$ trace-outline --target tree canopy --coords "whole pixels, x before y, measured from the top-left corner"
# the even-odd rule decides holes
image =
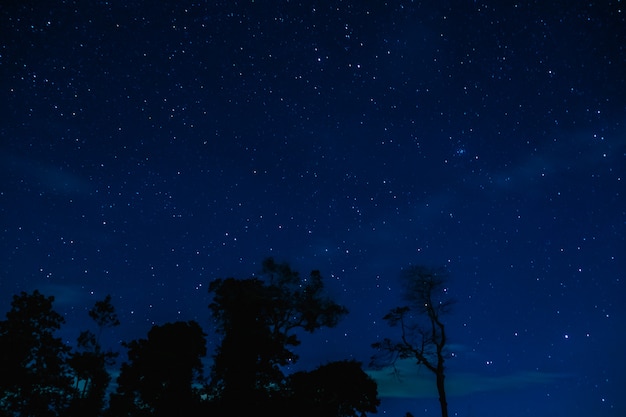
[[[209,287],[214,299],[209,307],[217,323],[218,332],[223,336],[216,354],[212,374],[212,393],[226,408],[235,409],[243,406],[240,398],[247,397],[246,406],[255,408],[266,407],[279,397],[283,396],[286,382],[281,367],[299,359],[292,349],[301,343],[294,331],[298,328],[311,333],[322,327],[334,327],[347,310],[324,295],[322,278],[319,271],[312,271],[305,280],[287,264],[278,264],[271,257],[264,261],[260,279],[256,277],[244,279],[227,278],[214,280]]]
[[[69,348],[62,343],[61,339],[54,335],[64,322],[63,317],[53,309],[54,296],[45,296],[36,290],[30,294],[23,292],[12,297],[11,309],[6,315],[6,319],[0,322],[0,397],[0,410],[6,415],[31,416],[35,417],[58,416],[68,405],[72,393],[70,373],[66,363]]]
[[[77,349],[71,354],[67,364],[74,370],[75,386],[75,391],[68,415],[84,417],[100,415],[105,401],[105,396],[111,377],[106,367],[113,365],[118,353],[111,351],[103,351],[100,341],[102,331],[106,328],[118,326],[120,322],[111,301],[111,295],[107,295],[102,301],[97,301],[87,314],[95,323],[98,330],[97,335],[89,330],[81,331],[77,339]]]
[[[0,325],[0,417],[177,417],[271,415],[275,417],[303,417],[324,415],[331,417],[361,417],[376,410],[379,403],[376,383],[363,371],[361,363],[349,360],[330,362],[312,370],[289,374],[290,366],[299,360],[296,350],[303,332],[314,332],[322,328],[335,326],[348,311],[326,294],[321,274],[315,270],[303,277],[286,263],[277,263],[270,257],[263,262],[260,274],[247,278],[214,279],[208,287],[212,296],[209,312],[215,326],[215,344],[209,376],[205,375],[205,359],[207,355],[207,336],[196,320],[154,324],[145,337],[120,343],[127,356],[120,366],[114,393],[108,391],[118,352],[102,348],[101,339],[105,330],[121,324],[110,295],[94,303],[88,314],[93,321],[93,328],[80,331],[73,347],[65,344],[54,334],[64,323],[63,316],[53,309],[54,298],[35,291],[14,296],[10,310]]]
[[[290,377],[290,387],[293,392],[292,403],[298,411],[294,414],[303,417],[315,417],[319,416],[334,417],[363,417],[368,412],[375,413],[380,402],[377,396],[377,386],[374,380],[363,371],[360,363],[352,360],[345,360],[325,364],[310,372],[297,372]]]
[[[200,395],[194,384],[202,382],[203,365],[200,359],[206,355],[206,346],[205,335],[198,323],[194,321],[168,323],[161,326],[156,325],[149,331],[146,339],[138,339],[125,344],[128,349],[128,361],[122,365],[116,392],[112,397],[110,411],[115,415],[169,417],[187,417],[197,410],[197,405],[200,401]]]

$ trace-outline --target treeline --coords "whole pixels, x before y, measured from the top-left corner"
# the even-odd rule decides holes
[[[110,296],[96,303],[88,313],[94,322],[93,329],[81,331],[73,349],[54,334],[64,323],[63,317],[53,309],[54,297],[44,295],[37,291],[15,295],[5,319],[0,322],[0,417],[89,417],[94,416],[115,417],[274,416],[278,417],[359,416],[376,412],[379,402],[376,383],[364,372],[360,363],[348,360],[328,363],[313,370],[286,375],[283,369],[299,360],[293,349],[300,344],[296,331],[314,332],[324,327],[333,327],[348,311],[326,296],[321,275],[317,270],[304,278],[286,264],[279,264],[270,258],[265,260],[260,277],[216,279],[208,286],[213,298],[208,310],[216,322],[220,343],[214,354],[212,367],[205,371],[202,360],[207,354],[206,335],[196,321],[166,323],[153,326],[146,337],[123,343],[128,357],[121,365],[115,391],[109,389],[112,379],[109,369],[115,364],[118,352],[104,351],[100,339],[107,330],[120,324]]]

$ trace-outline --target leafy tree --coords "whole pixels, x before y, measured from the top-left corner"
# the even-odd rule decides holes
[[[446,271],[441,269],[436,270],[421,266],[415,266],[408,269],[403,276],[405,288],[405,295],[408,305],[392,309],[384,318],[391,327],[400,327],[400,341],[393,341],[387,338],[380,342],[376,342],[372,346],[379,351],[373,358],[373,364],[394,363],[397,359],[414,358],[418,365],[422,365],[435,374],[438,394],[442,417],[448,417],[447,402],[445,388],[445,369],[444,365],[446,357],[445,351],[447,338],[442,316],[449,312],[453,301],[447,298],[447,289],[448,275]]]
[[[214,359],[211,382],[212,395],[231,413],[245,413],[241,398],[246,398],[247,406],[258,411],[281,396],[286,380],[280,367],[297,361],[297,356],[291,349],[300,343],[295,333],[296,329],[312,332],[324,326],[333,327],[348,310],[324,296],[322,278],[319,271],[312,271],[308,278],[303,279],[285,263],[279,264],[269,257],[263,263],[262,278],[237,279],[233,278],[217,279],[210,284],[209,291],[213,293],[213,300],[209,307],[217,323],[217,331],[222,334],[222,340]]]
[[[282,384],[283,377],[278,365],[285,365],[292,356],[284,345],[290,343],[295,344],[295,340],[277,340],[273,337],[268,318],[268,313],[272,307],[272,298],[263,282],[257,279],[238,280],[233,278],[213,282],[209,288],[216,293],[211,307],[215,316],[220,322],[217,330],[224,335],[215,355],[211,376],[212,393],[226,409],[243,413],[242,407],[257,408],[264,398],[278,392]],[[247,399],[241,402],[243,396]]]
[[[188,417],[197,414],[200,401],[200,393],[194,384],[202,382],[203,365],[200,359],[206,355],[206,346],[205,335],[196,321],[168,323],[161,326],[156,325],[149,331],[147,339],[135,340],[125,344],[128,349],[128,362],[122,365],[116,393],[112,394],[109,415],[116,416]]]
[[[99,345],[99,341],[102,331],[106,328],[115,327],[121,325],[114,307],[111,302],[111,295],[107,294],[103,301],[97,301],[92,309],[88,313],[90,317],[94,320],[98,328],[98,334],[97,336],[96,345]]]
[[[71,380],[68,376],[66,361],[69,348],[62,343],[61,339],[54,336],[55,331],[59,329],[64,322],[63,317],[52,308],[54,297],[46,297],[36,290],[31,295],[24,292],[13,297],[11,310],[6,314],[6,320],[0,322],[0,397],[0,412],[7,416],[40,417],[60,415],[67,405],[72,393]]]
[[[263,262],[262,274],[267,278],[269,288],[276,301],[270,317],[272,334],[289,334],[293,329],[300,328],[311,333],[322,327],[334,327],[344,315],[348,313],[347,309],[324,295],[323,280],[319,270],[313,270],[307,278],[302,279],[297,271],[292,270],[287,263],[277,264],[273,258],[266,258]]]
[[[363,371],[359,362],[346,360],[331,363],[321,366],[312,372],[298,372],[290,376],[290,387],[293,392],[292,402],[296,407],[296,415],[300,417],[316,417],[320,416],[333,417],[364,417],[367,412],[376,413],[379,402],[376,382]]]
[[[107,295],[102,301],[97,301],[94,306],[88,313],[95,322],[98,329],[97,335],[88,330],[81,332],[78,338],[78,350],[72,354],[68,362],[75,374],[76,393],[69,414],[83,417],[100,415],[104,404],[104,399],[111,377],[106,369],[107,365],[113,365],[118,353],[110,351],[103,351],[100,342],[102,331],[106,328],[118,326],[120,323],[111,301],[111,296]]]

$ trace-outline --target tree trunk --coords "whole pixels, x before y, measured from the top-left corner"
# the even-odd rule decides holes
[[[439,396],[439,400],[441,409],[441,413],[442,417],[448,417],[448,413],[446,395],[445,391],[444,382],[445,377],[444,375],[443,368],[439,368],[441,369],[437,369],[436,376],[436,383]]]

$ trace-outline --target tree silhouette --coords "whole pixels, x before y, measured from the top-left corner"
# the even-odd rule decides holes
[[[275,301],[273,308],[270,315],[271,327],[273,334],[289,334],[293,329],[300,328],[311,333],[322,327],[334,327],[344,315],[348,313],[347,309],[324,295],[323,280],[319,270],[312,270],[308,278],[302,279],[297,271],[292,270],[287,263],[277,264],[273,258],[266,258],[263,262],[262,274],[267,278],[269,288]]]
[[[217,402],[221,404],[222,412],[243,415],[250,409],[267,411],[270,406],[283,398],[286,381],[280,367],[294,362],[299,358],[291,349],[301,343],[293,331],[299,329],[312,332],[324,326],[333,327],[348,310],[324,296],[322,279],[319,271],[314,271],[304,280],[286,264],[278,264],[269,257],[263,263],[262,278],[239,279],[231,278],[214,280],[208,288],[213,295],[213,300],[209,307],[217,323],[217,331],[222,334],[222,340],[216,354],[211,376],[211,392]],[[240,400],[246,398],[245,403]]]
[[[88,313],[90,317],[94,320],[98,328],[98,333],[96,342],[98,346],[103,329],[120,325],[120,322],[114,307],[111,302],[111,295],[107,294],[103,301],[97,301],[92,309]]]
[[[393,341],[387,338],[380,342],[376,342],[372,346],[380,352],[373,357],[373,364],[394,363],[397,359],[414,358],[418,365],[424,365],[427,369],[435,374],[438,394],[442,417],[448,417],[447,402],[445,388],[445,350],[447,339],[442,316],[449,312],[452,300],[446,299],[448,276],[445,270],[441,269],[436,270],[421,266],[410,267],[403,275],[405,288],[405,297],[409,305],[392,309],[384,318],[391,327],[400,327],[400,341]]]
[[[110,351],[103,351],[100,342],[102,331],[106,328],[118,326],[120,323],[111,301],[111,296],[107,295],[102,301],[97,301],[94,306],[88,313],[95,322],[98,329],[97,335],[90,331],[82,331],[78,338],[78,350],[72,354],[68,362],[75,374],[76,394],[68,414],[84,417],[100,415],[104,404],[104,399],[111,377],[106,369],[107,365],[112,365],[118,353]]]
[[[46,297],[36,290],[31,295],[24,292],[13,297],[11,310],[6,314],[6,320],[0,322],[0,397],[0,410],[3,415],[11,416],[36,417],[57,416],[66,408],[73,391],[66,363],[68,348],[53,334],[64,322],[63,317],[51,308],[55,297]]]
[[[301,417],[364,417],[367,412],[376,413],[380,400],[378,399],[376,382],[363,371],[359,362],[347,360],[330,363],[322,366],[311,372],[298,372],[290,376],[290,387],[293,392],[292,400],[295,410],[294,415]]]
[[[194,384],[202,382],[203,367],[201,359],[206,353],[205,335],[196,321],[168,323],[161,326],[156,325],[149,331],[147,339],[134,340],[124,345],[128,347],[128,362],[122,365],[116,393],[111,396],[111,403],[107,414],[114,416],[190,417],[197,414],[200,401],[200,394]]]
[[[232,278],[214,281],[209,288],[216,293],[211,307],[213,314],[219,321],[218,331],[224,335],[215,355],[211,375],[212,394],[224,409],[229,409],[234,412],[244,412],[243,407],[257,407],[266,397],[276,393],[281,388],[283,376],[278,366],[286,364],[291,355],[282,342],[272,337],[267,314],[271,307],[272,299],[269,295],[268,288],[258,279],[239,280]],[[247,401],[242,402],[243,395]]]

